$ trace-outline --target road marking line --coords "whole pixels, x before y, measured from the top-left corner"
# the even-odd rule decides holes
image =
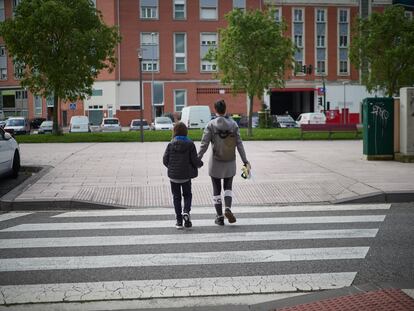
[[[386,210],[390,209],[391,204],[360,204],[358,205],[320,205],[298,206],[275,206],[253,207],[233,207],[234,213],[261,213],[284,212],[324,211],[330,211],[373,210]],[[113,210],[85,211],[68,212],[53,216],[55,218],[80,217],[103,217],[120,216],[124,217],[129,216],[166,215],[174,215],[174,211],[173,208],[155,208],[147,209],[121,210],[117,209]],[[213,207],[193,207],[191,213],[194,214],[213,214],[215,212]]]
[[[339,273],[302,274],[229,277],[180,279],[146,280],[104,282],[68,283],[0,286],[0,304],[46,303],[57,302],[63,302],[138,299],[205,296],[228,295],[255,294],[305,291],[342,288],[351,285],[357,272],[341,272]]]
[[[159,220],[155,221],[130,221],[108,222],[89,222],[55,223],[45,223],[23,224],[3,229],[0,232],[40,231],[82,230],[113,229],[157,228],[168,228],[173,227],[174,222],[171,220]],[[293,224],[309,224],[332,223],[345,223],[368,222],[381,222],[385,220],[385,215],[362,215],[358,216],[333,216],[311,217],[291,217],[255,218],[238,218],[237,223],[232,225],[233,226],[241,225],[241,226],[264,225]],[[215,226],[213,219],[192,219],[193,225],[195,227],[200,227]]]
[[[308,230],[286,231],[248,232],[227,233],[185,234],[155,235],[138,235],[116,236],[71,237],[41,238],[36,238],[0,239],[0,249],[8,249],[56,247],[81,247],[102,246],[139,245],[162,244],[213,243],[228,242],[259,241],[283,240],[324,239],[359,238],[372,238],[376,236],[378,229],[343,229],[339,230]]]
[[[0,259],[0,272],[43,270],[91,269],[123,267],[142,267],[159,266],[192,265],[225,264],[277,262],[296,261],[319,260],[354,259],[364,259],[370,247],[332,247],[330,248],[311,248],[293,249],[236,251],[177,253],[145,254],[119,255],[89,256],[45,257],[19,258],[12,258]]]
[[[31,212],[23,213],[16,213],[12,212],[10,213],[0,214],[0,222],[24,216],[32,214]]]

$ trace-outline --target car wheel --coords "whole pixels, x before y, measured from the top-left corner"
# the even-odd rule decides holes
[[[12,177],[17,179],[20,168],[20,157],[18,152],[16,151],[14,155],[13,161],[12,172]]]

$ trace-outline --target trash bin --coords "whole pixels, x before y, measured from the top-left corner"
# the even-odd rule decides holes
[[[233,114],[232,116],[233,120],[237,123],[238,126],[240,124],[241,116],[237,114]]]
[[[393,141],[394,137],[394,102],[393,98],[387,97],[388,98],[377,97],[373,98],[365,98],[362,103],[363,123],[363,154],[367,155],[367,160],[391,160],[394,156],[394,145]]]

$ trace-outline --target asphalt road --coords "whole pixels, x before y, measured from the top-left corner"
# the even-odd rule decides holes
[[[62,211],[54,212],[37,212],[7,220],[0,218],[0,290],[13,286],[68,283],[81,284],[87,282],[106,283],[123,280],[125,287],[137,280],[142,281],[146,288],[151,288],[153,280],[175,280],[174,292],[184,279],[200,280],[200,287],[192,294],[212,290],[203,286],[208,280],[239,279],[246,284],[245,278],[253,278],[252,290],[276,292],[302,290],[315,290],[370,283],[414,281],[413,241],[414,237],[414,203],[386,205],[374,205],[370,210],[361,205],[349,210],[347,206],[339,209],[335,206],[323,206],[319,209],[298,206],[289,211],[285,211],[288,207],[278,207],[274,210],[262,207],[264,213],[239,210],[237,225],[219,227],[213,224],[213,211],[208,208],[194,212],[192,217],[194,226],[190,231],[176,231],[173,218],[168,209],[136,210],[117,210],[108,215],[106,211],[84,211],[80,215],[66,214]],[[240,284],[222,285],[222,294],[237,295]],[[276,286],[274,281],[266,285],[264,279],[269,276],[283,278],[277,286],[288,286],[271,289],[267,286]],[[356,272],[341,285],[338,277],[329,275],[350,274]],[[348,230],[356,232],[357,236],[335,236]],[[166,297],[177,295],[164,289],[158,296]],[[191,240],[203,234],[204,241]],[[374,230],[373,236],[359,236],[363,232],[371,234]],[[251,238],[262,233],[266,235],[256,239]],[[328,231],[332,236],[318,236]],[[312,280],[302,281],[302,279],[310,275]],[[86,293],[94,292],[94,288],[87,288]],[[288,275],[297,275],[292,282]],[[283,237],[294,232],[295,237]],[[332,249],[339,250],[329,254]],[[65,217],[53,217],[61,214]],[[322,254],[313,254],[322,250]],[[127,242],[133,238],[135,242]],[[255,278],[263,278],[259,282]]]

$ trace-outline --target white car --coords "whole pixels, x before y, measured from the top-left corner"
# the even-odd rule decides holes
[[[122,130],[119,120],[120,119],[114,118],[104,118],[102,121],[100,128],[101,131],[104,132],[121,132]]]
[[[170,118],[168,117],[157,117],[152,125],[152,129],[155,130],[172,130],[173,128],[173,124]]]
[[[10,117],[6,122],[4,129],[7,132],[11,133],[12,135],[23,134],[30,134],[30,125],[28,121],[25,117]]]
[[[19,147],[15,139],[11,135],[11,134],[6,132],[0,127],[0,175],[2,176],[10,174],[12,177],[16,178],[20,169],[20,152]]]
[[[130,126],[129,131],[140,131],[141,125],[141,119],[133,119],[130,124]],[[142,124],[143,130],[149,130],[149,126],[147,121],[144,119],[143,118]]]
[[[314,112],[310,113],[304,113],[300,114],[296,121],[296,122],[298,125],[299,126],[303,124],[326,124],[326,117],[324,113],[317,112]]]
[[[72,116],[70,121],[69,132],[71,133],[75,132],[77,133],[86,132],[90,132],[89,120],[87,116]]]

